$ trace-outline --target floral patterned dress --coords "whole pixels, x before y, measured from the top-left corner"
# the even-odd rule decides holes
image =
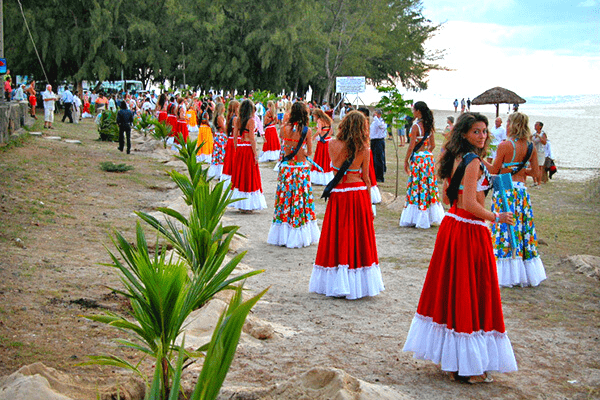
[[[225,155],[225,147],[227,143],[227,136],[225,132],[218,132],[214,138],[214,144],[212,156],[211,164],[208,171],[208,176],[220,179],[222,174]]]
[[[319,241],[320,233],[314,209],[314,201],[310,177],[311,164],[293,159],[280,164],[276,194],[274,215],[267,242],[274,245],[285,246],[289,248],[299,248],[308,246]]]
[[[512,250],[510,242],[508,227],[506,224],[492,224],[494,252],[497,262],[499,286],[536,286],[546,279],[546,275],[544,267],[537,250],[538,243],[534,223],[530,197],[523,182],[513,182],[513,189],[505,192],[509,210],[513,212],[515,223],[513,229],[516,245],[515,258],[512,258]],[[494,191],[492,199],[492,212],[503,212],[502,196],[498,192]]]
[[[444,216],[444,210],[442,205],[439,200],[439,193],[435,171],[435,161],[432,153],[428,151],[420,151],[415,153],[411,159],[410,168],[410,174],[407,184],[407,192],[405,204],[399,223],[400,226],[413,226],[426,229],[430,228],[431,224],[440,224]],[[428,147],[427,141],[432,140],[432,138],[424,142],[423,149]],[[421,130],[419,124],[415,123],[416,126]]]

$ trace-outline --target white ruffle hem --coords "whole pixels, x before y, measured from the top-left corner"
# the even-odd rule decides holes
[[[373,265],[354,269],[349,269],[349,265],[340,265],[328,268],[314,264],[309,285],[309,291],[328,296],[341,297],[352,300],[367,296],[375,296],[385,289],[383,283],[380,268],[378,264],[374,263]]]
[[[373,185],[375,186],[371,186],[370,194],[371,196],[371,203],[373,204],[377,204],[381,203],[382,199],[380,191],[377,185]]]
[[[313,185],[317,185],[326,186],[333,179],[334,175],[333,171],[327,172],[323,172],[311,170],[310,173],[311,184]]]
[[[529,260],[524,260],[520,258],[513,259],[509,258],[497,259],[497,272],[499,285],[504,287],[519,286],[538,286],[542,281],[546,279],[546,272],[539,255]]]
[[[403,351],[414,351],[414,358],[428,360],[440,365],[443,371],[457,372],[462,376],[472,376],[481,375],[487,371],[509,372],[518,371],[511,343],[507,334],[494,331],[487,332],[481,331],[470,333],[460,333],[448,328],[444,325],[433,322],[432,318],[415,314],[404,346]]]
[[[311,220],[307,224],[297,228],[293,228],[289,223],[279,223],[273,222],[270,229],[267,242],[270,244],[280,246],[285,246],[288,248],[299,248],[306,247],[319,242],[320,235],[320,231],[317,220]]]
[[[417,204],[410,204],[403,209],[400,219],[399,224],[402,227],[409,227],[414,226],[418,228],[425,229],[430,228],[432,224],[440,224],[445,214],[443,207],[440,203],[435,203],[428,209],[424,211],[420,210]]]
[[[220,178],[222,174],[223,164],[211,164],[208,170],[207,175],[209,178],[213,178],[220,179]]]
[[[199,154],[196,156],[196,160],[199,164],[199,162],[207,163],[211,163],[212,159],[212,154]]]
[[[230,206],[241,210],[259,210],[266,209],[267,207],[266,201],[263,193],[259,190],[252,192],[242,192],[237,189],[233,189],[231,199],[244,199],[233,202]]]
[[[259,156],[259,162],[279,161],[280,151],[281,150],[272,150],[270,151],[266,151],[262,152]]]

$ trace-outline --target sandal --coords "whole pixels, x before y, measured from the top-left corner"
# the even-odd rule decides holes
[[[484,383],[490,383],[494,381],[490,373],[491,372],[486,372],[482,375],[470,376],[464,376],[458,375],[458,372],[453,372],[451,376],[453,380],[461,383],[471,384]]]

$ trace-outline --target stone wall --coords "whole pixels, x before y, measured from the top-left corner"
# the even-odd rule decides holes
[[[8,142],[10,136],[25,126],[27,120],[31,119],[28,115],[28,106],[27,102],[0,102],[0,144]]]

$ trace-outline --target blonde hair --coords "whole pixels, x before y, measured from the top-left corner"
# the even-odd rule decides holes
[[[333,125],[333,122],[331,118],[324,112],[320,109],[319,108],[315,108],[312,110],[312,114],[318,119],[322,120],[326,125],[331,126]]]
[[[508,118],[509,129],[508,136],[513,138],[517,140],[524,139],[530,141],[532,135],[529,126],[529,119],[527,115],[523,113],[517,112],[513,112]]]

